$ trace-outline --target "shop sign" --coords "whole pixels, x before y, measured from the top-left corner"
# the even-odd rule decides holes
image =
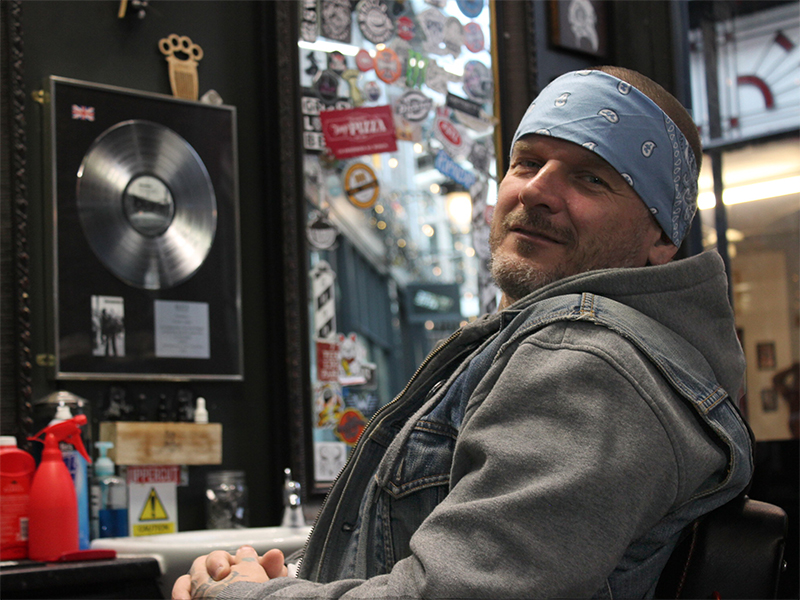
[[[442,94],[448,94],[448,83],[460,83],[461,77],[451,73],[438,65],[435,60],[428,59],[425,71],[425,82],[428,87]]]
[[[346,172],[344,184],[345,192],[350,202],[359,208],[365,209],[373,206],[377,200],[380,192],[380,188],[374,172],[369,166],[363,163],[357,163],[350,166]]]
[[[325,151],[325,141],[322,132],[322,122],[320,116],[323,111],[338,110],[342,110],[352,108],[352,103],[349,99],[343,98],[338,98],[333,106],[329,106],[322,103],[318,97],[309,90],[305,89],[304,94],[301,98],[301,110],[303,117],[303,142],[305,150],[314,151]]]
[[[306,238],[308,238],[308,243],[318,250],[330,250],[336,242],[336,238],[339,234],[338,230],[328,217],[321,213],[314,211],[312,214],[306,229]]]
[[[446,18],[442,12],[435,8],[430,8],[419,14],[418,18],[425,37],[423,44],[423,48],[426,52],[434,54],[445,54],[446,52],[441,46],[444,40],[444,29]]]
[[[489,174],[490,162],[495,159],[493,147],[491,144],[482,141],[474,143],[467,158],[478,172]]]
[[[476,18],[482,12],[484,5],[484,0],[457,0],[457,5],[464,15],[472,19]]]
[[[394,106],[394,111],[396,115],[410,122],[417,122],[422,121],[428,116],[433,104],[433,100],[419,91],[411,90],[402,95],[396,102]]]
[[[427,65],[428,61],[423,54],[410,49],[408,53],[406,69],[406,87],[412,88],[417,87],[421,87],[426,80]]]
[[[316,345],[317,380],[321,382],[337,382],[339,374],[339,348],[336,342],[317,340]]]
[[[320,99],[327,105],[333,105],[339,97],[338,93],[340,78],[336,72],[327,68],[326,70],[319,74],[316,79],[314,85]]]
[[[391,19],[387,14],[388,8],[382,0],[361,0],[356,7],[359,28],[366,39],[376,44],[383,43],[389,40],[394,35],[394,25]]]
[[[465,64],[464,70],[463,87],[468,96],[476,100],[483,101],[488,101],[492,99],[494,92],[493,78],[491,72],[487,66],[481,62],[476,60],[471,60]]]
[[[314,477],[316,481],[333,481],[337,475],[344,467],[348,456],[346,443],[335,441],[314,441]]]
[[[482,108],[481,104],[465,98],[449,93],[446,95],[446,106],[453,109],[477,118],[481,116],[482,112]]]
[[[325,142],[327,146],[336,158],[343,159],[369,154],[396,151],[397,147],[391,106],[379,106],[377,107],[362,107],[347,110],[322,112],[320,116]]]
[[[336,333],[336,325],[334,285],[335,274],[328,263],[324,261],[319,261],[310,272],[314,305],[314,319],[315,337],[321,340],[335,339]]]
[[[449,117],[451,113],[450,109],[444,108],[439,108],[433,125],[433,134],[436,139],[441,142],[447,152],[456,159],[464,158],[468,153],[472,144],[471,140],[464,129],[454,123]]]
[[[402,64],[400,59],[396,52],[390,48],[384,48],[376,53],[374,61],[374,66],[377,76],[386,83],[392,83],[400,77],[402,70]]]
[[[335,51],[328,53],[327,62],[328,69],[340,75],[340,76],[347,70],[346,57],[340,51]]]
[[[443,41],[447,52],[456,58],[461,54],[461,49],[464,39],[463,27],[460,21],[455,17],[448,17],[445,24]]]
[[[435,168],[443,174],[467,188],[471,188],[476,181],[476,176],[459,165],[444,151],[439,151],[434,163]]]
[[[365,364],[366,350],[363,345],[357,334],[351,333],[346,336],[340,333],[338,336],[339,354],[339,383],[342,385],[362,385],[366,383],[367,379],[361,366]]]
[[[479,24],[471,22],[464,25],[464,42],[466,46],[471,52],[476,53],[484,49],[485,40],[483,32]]]
[[[381,87],[377,82],[373,81],[367,81],[364,87],[364,92],[369,102],[376,102],[380,98],[381,94]]]
[[[359,410],[354,408],[347,408],[341,415],[338,423],[334,432],[338,438],[350,446],[355,446],[366,425],[366,420]]]
[[[367,50],[362,48],[358,52],[355,58],[358,69],[363,72],[366,72],[373,69],[374,63],[373,58]]]
[[[350,43],[351,39],[351,9],[349,0],[322,0],[321,7],[322,19],[321,28],[323,36],[338,41],[346,43]]]
[[[317,35],[317,7],[316,0],[302,0],[300,35],[303,40],[307,42],[312,42],[316,41]]]
[[[409,41],[414,38],[415,32],[415,26],[412,20],[406,16],[402,16],[397,21],[397,33],[400,38],[404,40]]]
[[[341,388],[337,383],[325,382],[314,386],[315,427],[319,429],[334,429],[337,425],[340,418],[345,407],[341,394]]]

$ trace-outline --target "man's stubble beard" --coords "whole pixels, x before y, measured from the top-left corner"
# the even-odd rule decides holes
[[[570,231],[554,227],[549,221],[533,211],[518,211],[507,214],[499,226],[491,228],[489,242],[491,255],[490,260],[490,273],[495,283],[508,299],[517,300],[545,286],[566,276],[563,266],[545,270],[539,265],[525,260],[521,257],[534,256],[537,250],[536,245],[523,239],[516,240],[516,254],[499,253],[500,246],[513,227],[522,227],[545,233],[569,243],[573,243],[574,237]]]
[[[563,269],[544,270],[540,266],[521,259],[515,256],[504,253],[498,254],[493,247],[490,262],[490,273],[495,283],[508,299],[515,301],[553,282],[564,278],[566,274]],[[535,251],[534,245],[521,239],[517,244],[518,252],[524,256]]]
[[[544,267],[534,261],[525,260],[527,256],[535,257],[538,250],[537,245],[524,239],[515,240],[515,253],[500,252],[501,245],[513,227],[523,227],[549,235],[565,243],[568,247],[576,243],[573,231],[552,225],[548,219],[537,212],[524,210],[507,214],[498,227],[492,227],[489,240],[490,252],[490,273],[495,283],[511,303],[547,285],[578,273],[613,267],[637,267],[637,258],[641,250],[641,242],[651,221],[644,219],[627,240],[607,239],[605,244],[582,248],[572,253],[572,257],[564,262]]]

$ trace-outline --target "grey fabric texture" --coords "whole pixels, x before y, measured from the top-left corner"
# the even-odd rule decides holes
[[[456,443],[451,470],[449,494],[424,520],[410,540],[411,555],[396,563],[389,574],[321,583],[286,577],[261,584],[233,583],[219,595],[219,599],[311,598],[589,598],[608,587],[609,573],[652,555],[648,534],[666,515],[699,498],[723,478],[728,459],[724,450],[645,356],[628,341],[613,331],[584,322],[559,322],[536,331],[495,362],[472,393]],[[604,270],[577,275],[543,288],[506,309],[511,314],[543,299],[566,294],[589,292],[623,303],[667,326],[702,354],[729,395],[738,400],[743,383],[744,364],[727,295],[727,281],[721,260],[714,252],[656,267]],[[318,539],[327,539],[325,532],[314,532]],[[497,314],[480,320],[497,320]]]

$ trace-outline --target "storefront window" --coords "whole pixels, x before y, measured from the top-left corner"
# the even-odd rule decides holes
[[[483,0],[408,0],[404,2],[373,0],[312,0],[301,3],[299,54],[309,261],[311,377],[315,483],[322,485],[334,479],[370,416],[394,397],[432,346],[464,323],[495,307],[496,291],[487,279],[488,223],[496,194],[495,77],[492,56],[492,4]]]
[[[799,389],[800,377],[800,143],[800,68],[795,57],[800,40],[800,6],[795,2],[695,2],[690,5],[693,19],[691,64],[693,113],[708,153],[704,158],[699,201],[704,247],[715,248],[728,257],[731,295],[738,330],[747,361],[746,395],[742,407],[759,442],[800,437]],[[721,189],[722,207],[716,207],[714,169],[717,174],[716,188]],[[719,239],[727,240],[722,248]]]
[[[798,417],[798,363],[800,356],[800,142],[793,136],[788,139],[757,144],[721,153],[724,186],[723,199],[727,215],[727,245],[731,268],[732,296],[738,330],[747,360],[747,395],[744,407],[750,424],[758,440],[786,439],[800,436]],[[710,171],[711,156],[706,158],[701,178],[700,213],[703,222],[704,244],[707,248],[718,246],[718,235],[715,226],[713,183]]]

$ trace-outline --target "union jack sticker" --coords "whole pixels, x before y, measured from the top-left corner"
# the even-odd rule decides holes
[[[73,104],[72,107],[72,119],[74,120],[95,121],[95,107],[84,106]]]

